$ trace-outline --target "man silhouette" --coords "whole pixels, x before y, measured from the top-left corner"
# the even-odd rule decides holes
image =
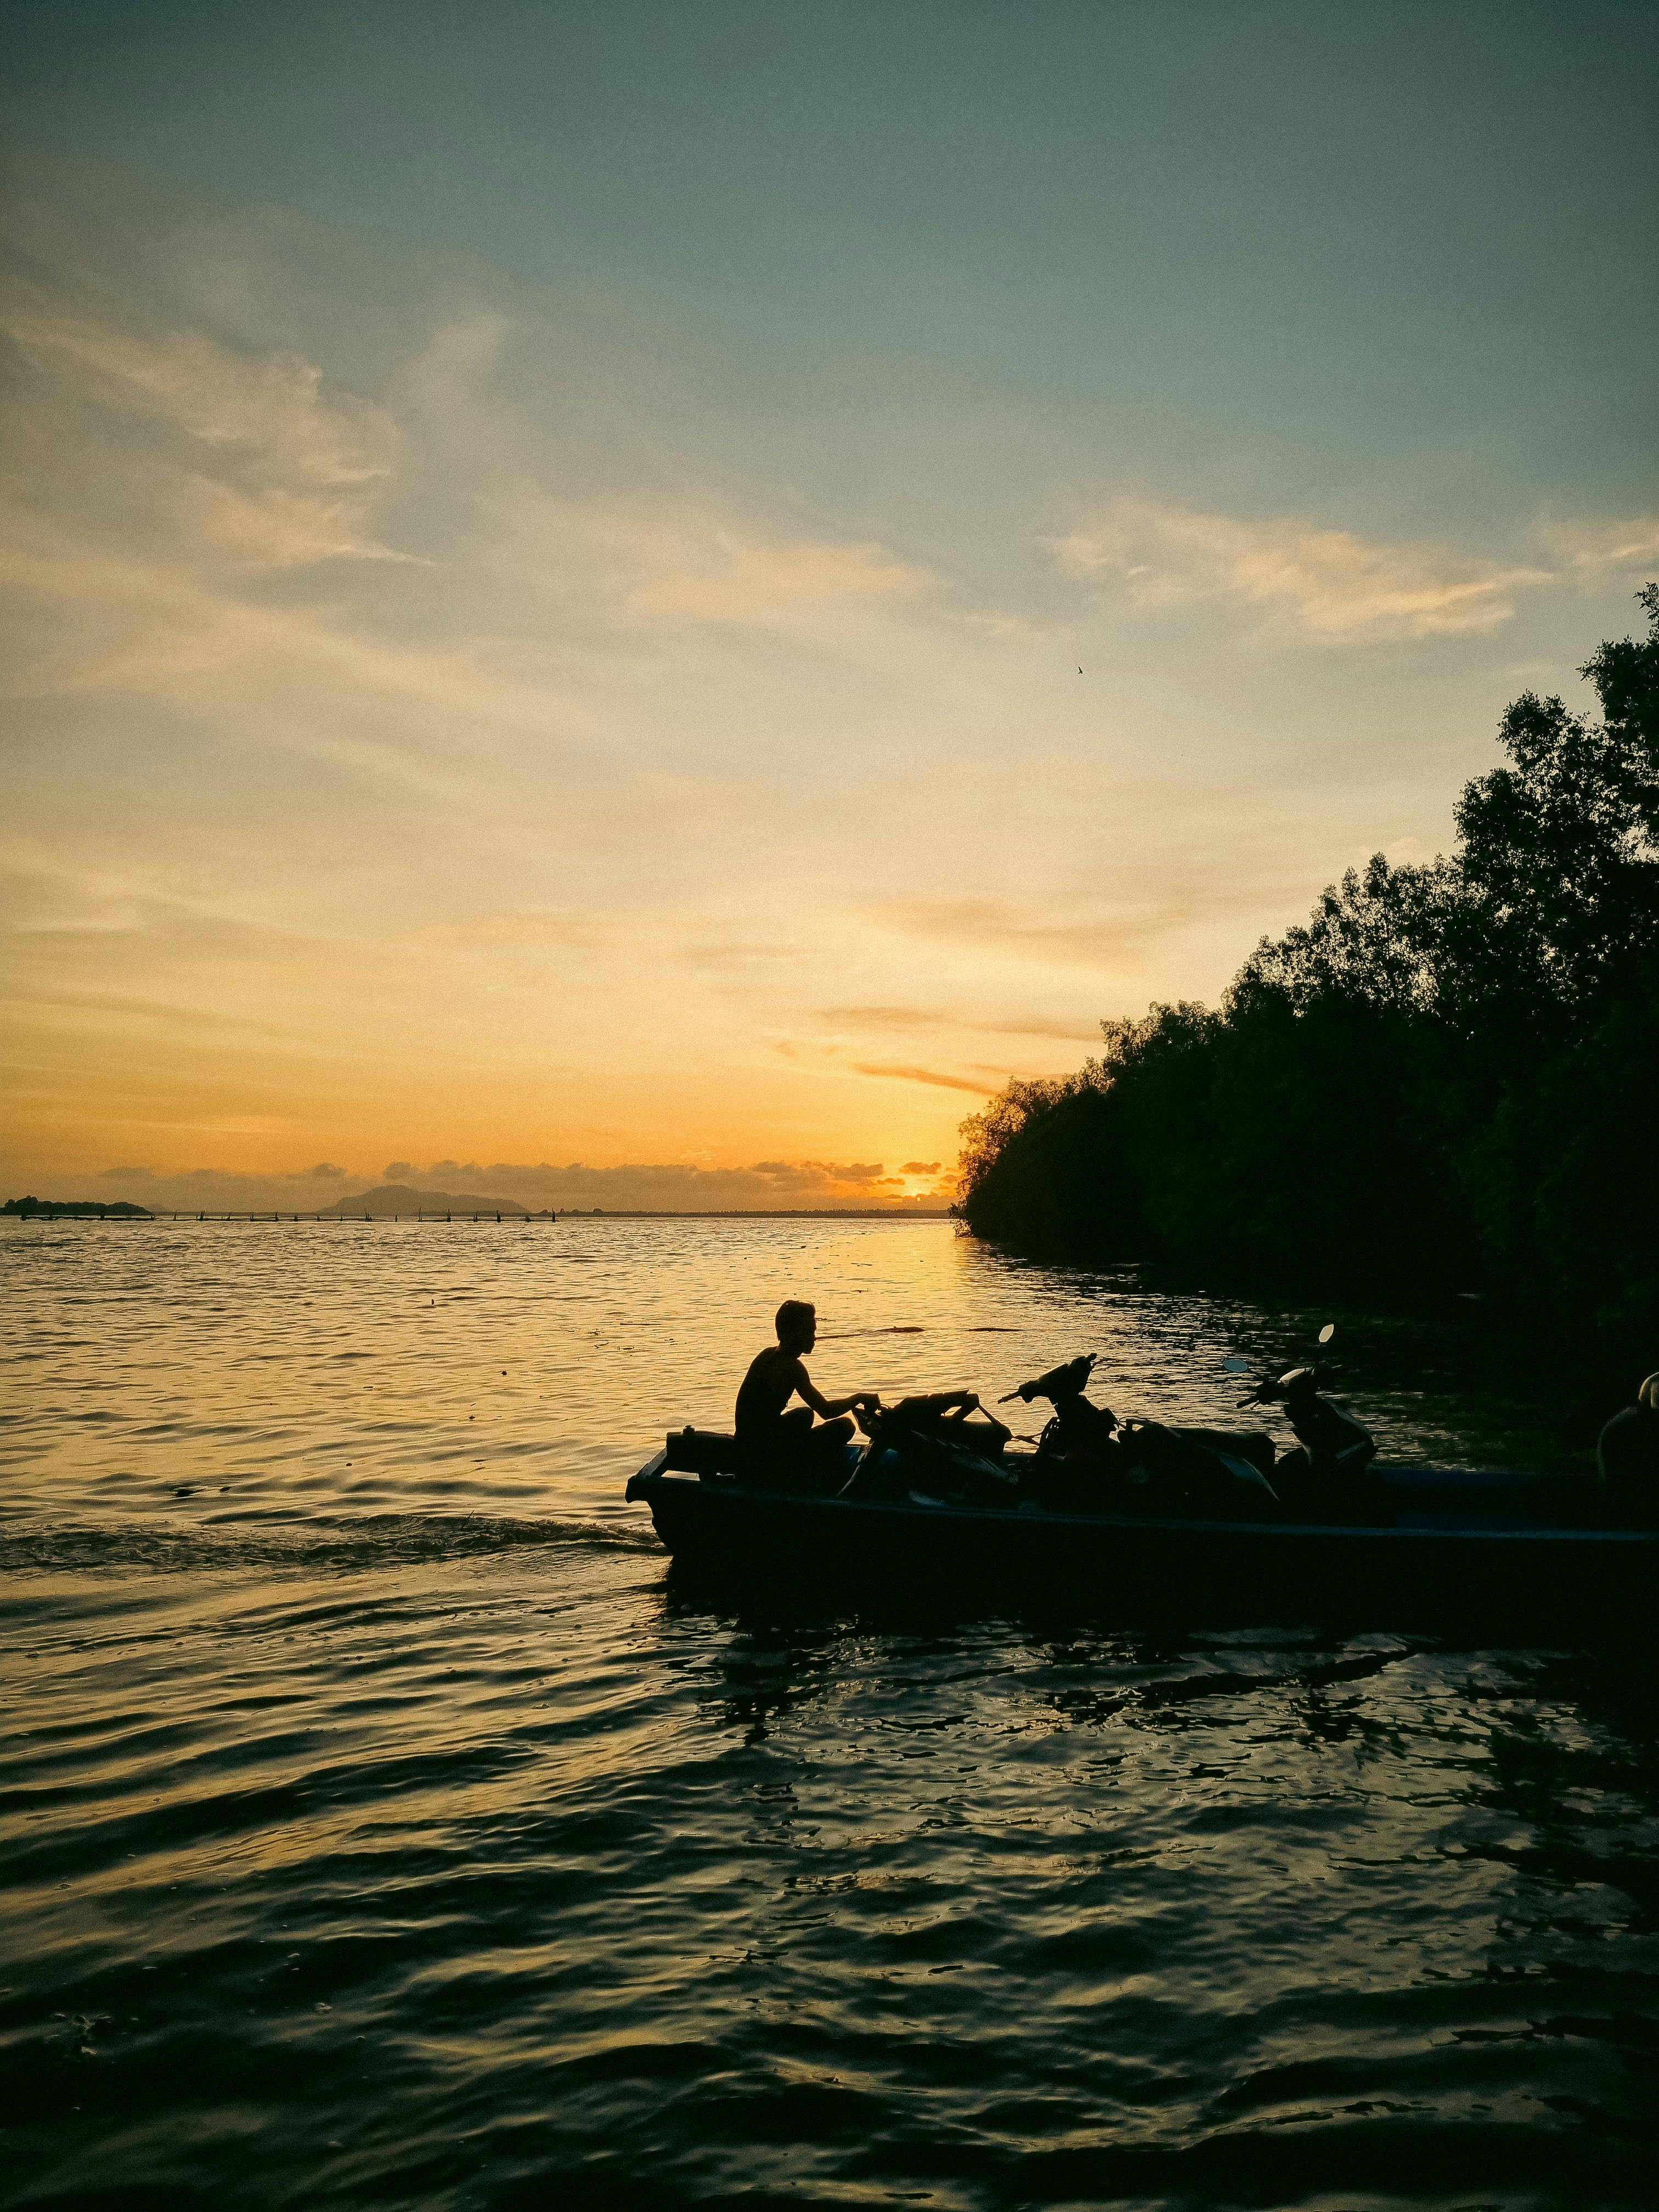
[[[735,1423],[738,1437],[750,1462],[767,1472],[820,1482],[841,1470],[842,1449],[854,1431],[850,1412],[880,1409],[879,1394],[862,1390],[836,1400],[825,1399],[812,1384],[803,1360],[816,1343],[816,1312],[811,1303],[790,1299],[779,1307],[775,1322],[778,1343],[762,1351],[750,1364],[738,1395]],[[791,1398],[798,1395],[805,1402],[786,1412]],[[821,1416],[821,1425],[813,1427],[814,1415]]]

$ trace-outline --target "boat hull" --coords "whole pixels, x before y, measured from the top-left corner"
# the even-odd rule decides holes
[[[994,1589],[1131,1614],[1203,1613],[1220,1619],[1369,1617],[1380,1624],[1498,1614],[1527,1624],[1534,1638],[1552,1630],[1632,1618],[1651,1597],[1659,1565],[1659,1532],[1468,1524],[1474,1516],[1425,1516],[1438,1525],[1360,1526],[1072,1515],[1025,1504],[1010,1509],[800,1496],[680,1476],[653,1462],[629,1482],[628,1496],[648,1505],[659,1536],[683,1570],[753,1589],[790,1580],[849,1579],[929,1599]]]

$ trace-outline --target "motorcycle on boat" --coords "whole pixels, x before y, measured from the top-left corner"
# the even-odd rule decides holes
[[[1269,1469],[1275,1491],[1287,1508],[1297,1512],[1309,1506],[1335,1505],[1350,1510],[1364,1490],[1359,1482],[1377,1456],[1377,1444],[1370,1431],[1346,1408],[1321,1391],[1317,1356],[1334,1339],[1334,1325],[1328,1322],[1319,1330],[1314,1358],[1269,1374],[1239,1403],[1241,1410],[1265,1405],[1281,1405],[1297,1442],[1276,1457]],[[1249,1362],[1235,1357],[1223,1361],[1224,1371],[1238,1374],[1249,1372]]]

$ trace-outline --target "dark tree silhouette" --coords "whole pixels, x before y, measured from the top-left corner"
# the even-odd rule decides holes
[[[1144,1018],[1103,1024],[1103,1052],[1069,1079],[1014,1085],[964,1125],[960,1210],[974,1232],[1054,1255],[1165,1258],[1193,1267],[1344,1280],[1377,1292],[1476,1283],[1633,1339],[1659,1308],[1659,1242],[1651,1227],[1659,1097],[1659,586],[1642,592],[1649,636],[1604,643],[1583,670],[1601,705],[1595,718],[1528,692],[1507,710],[1498,732],[1508,763],[1467,785],[1456,810],[1457,849],[1429,865],[1395,867],[1381,854],[1325,892],[1308,924],[1260,943],[1214,1012],[1196,1005],[1154,1006]]]

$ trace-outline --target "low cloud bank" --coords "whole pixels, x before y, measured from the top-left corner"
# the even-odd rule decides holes
[[[462,1163],[445,1159],[420,1172],[404,1161],[387,1164],[386,1181],[407,1181],[418,1172],[432,1182],[501,1192],[526,1203],[566,1210],[605,1209],[694,1210],[890,1206],[936,1209],[954,1197],[954,1181],[941,1184],[937,1169],[928,1169],[928,1188],[920,1193],[909,1188],[917,1179],[914,1168],[890,1172],[881,1163],[767,1160],[738,1168],[705,1168],[686,1164],[641,1164],[597,1169],[582,1164]]]
[[[736,1168],[705,1168],[681,1163],[628,1164],[603,1168],[572,1164],[441,1160],[420,1165],[402,1160],[360,1172],[328,1162],[294,1172],[246,1175],[206,1168],[161,1176],[142,1165],[126,1164],[82,1177],[56,1170],[46,1178],[55,1195],[131,1200],[155,1211],[255,1212],[329,1210],[360,1194],[389,1184],[499,1197],[533,1210],[695,1211],[886,1207],[897,1211],[938,1211],[954,1198],[954,1174],[941,1163],[908,1163],[891,1172],[881,1163],[770,1160]],[[33,1183],[18,1182],[18,1190],[46,1187],[38,1175]]]

